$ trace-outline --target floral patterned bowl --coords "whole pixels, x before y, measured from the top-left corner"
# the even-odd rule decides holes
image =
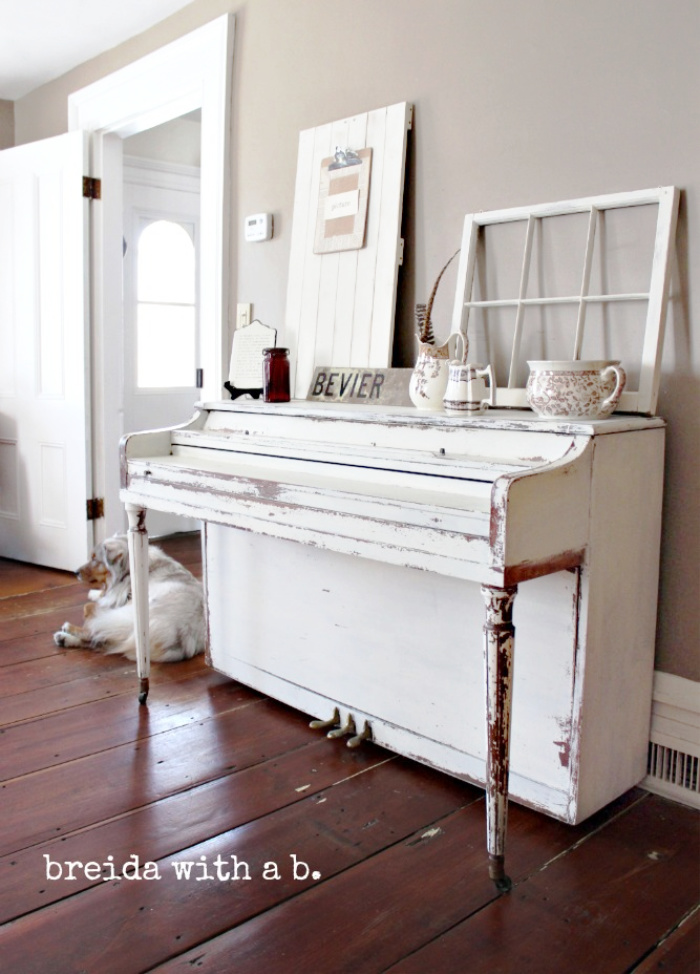
[[[526,392],[528,404],[539,415],[550,418],[598,419],[608,417],[617,406],[626,381],[626,373],[617,361],[570,360],[566,361],[529,361],[530,371]]]

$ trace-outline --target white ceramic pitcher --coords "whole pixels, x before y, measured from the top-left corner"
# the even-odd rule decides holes
[[[453,361],[449,363],[448,380],[443,402],[445,410],[449,412],[470,413],[482,412],[487,406],[495,407],[496,402],[496,388],[491,363],[485,367],[475,364]],[[489,381],[489,394],[487,398],[486,376]]]
[[[463,359],[466,354],[466,339],[460,333],[455,333],[441,346],[420,342],[418,358],[409,382],[409,395],[414,405],[419,409],[433,411],[441,410],[447,386],[451,356],[455,354],[456,347],[460,342],[463,352]]]

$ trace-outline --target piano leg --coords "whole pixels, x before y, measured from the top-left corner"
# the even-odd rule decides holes
[[[139,506],[127,503],[126,508],[129,524],[128,537],[134,611],[137,672],[139,680],[139,704],[145,704],[149,690],[150,657],[149,634],[148,571],[148,536],[146,526],[146,510]]]
[[[485,643],[487,699],[487,760],[486,764],[487,840],[489,859],[489,874],[499,891],[508,891],[512,884],[504,869],[508,800],[509,748],[512,685],[511,672],[515,630],[512,621],[513,604],[518,587],[500,588],[482,585],[482,595],[486,604]]]

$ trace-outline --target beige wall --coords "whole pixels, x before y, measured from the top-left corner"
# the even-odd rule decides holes
[[[14,103],[10,101],[0,100],[0,150],[14,146]]]
[[[234,299],[254,302],[256,316],[279,327],[283,320],[298,131],[337,118],[406,99],[415,105],[406,200],[406,260],[400,283],[396,364],[412,363],[412,305],[423,299],[443,262],[459,245],[462,216],[469,211],[670,184],[683,188],[673,300],[665,347],[659,412],[669,421],[666,499],[657,667],[662,670],[700,681],[698,610],[700,574],[700,333],[693,307],[700,292],[700,6],[696,0],[526,0],[246,0],[198,0],[168,21],[18,101],[15,112],[17,143],[54,135],[66,129],[66,97],[73,91],[229,9],[237,14],[234,74],[233,190],[230,216],[234,233],[231,270]],[[243,215],[273,211],[277,235],[266,245],[244,245],[240,231]],[[448,299],[435,312],[448,328]]]
[[[174,119],[123,140],[123,150],[126,156],[133,156],[193,167],[201,167],[201,122],[197,113],[196,117],[188,116]]]

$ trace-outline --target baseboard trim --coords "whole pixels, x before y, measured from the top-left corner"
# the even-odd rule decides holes
[[[700,809],[700,683],[656,670],[654,677],[648,768],[648,773],[641,783],[642,788],[691,806]]]

